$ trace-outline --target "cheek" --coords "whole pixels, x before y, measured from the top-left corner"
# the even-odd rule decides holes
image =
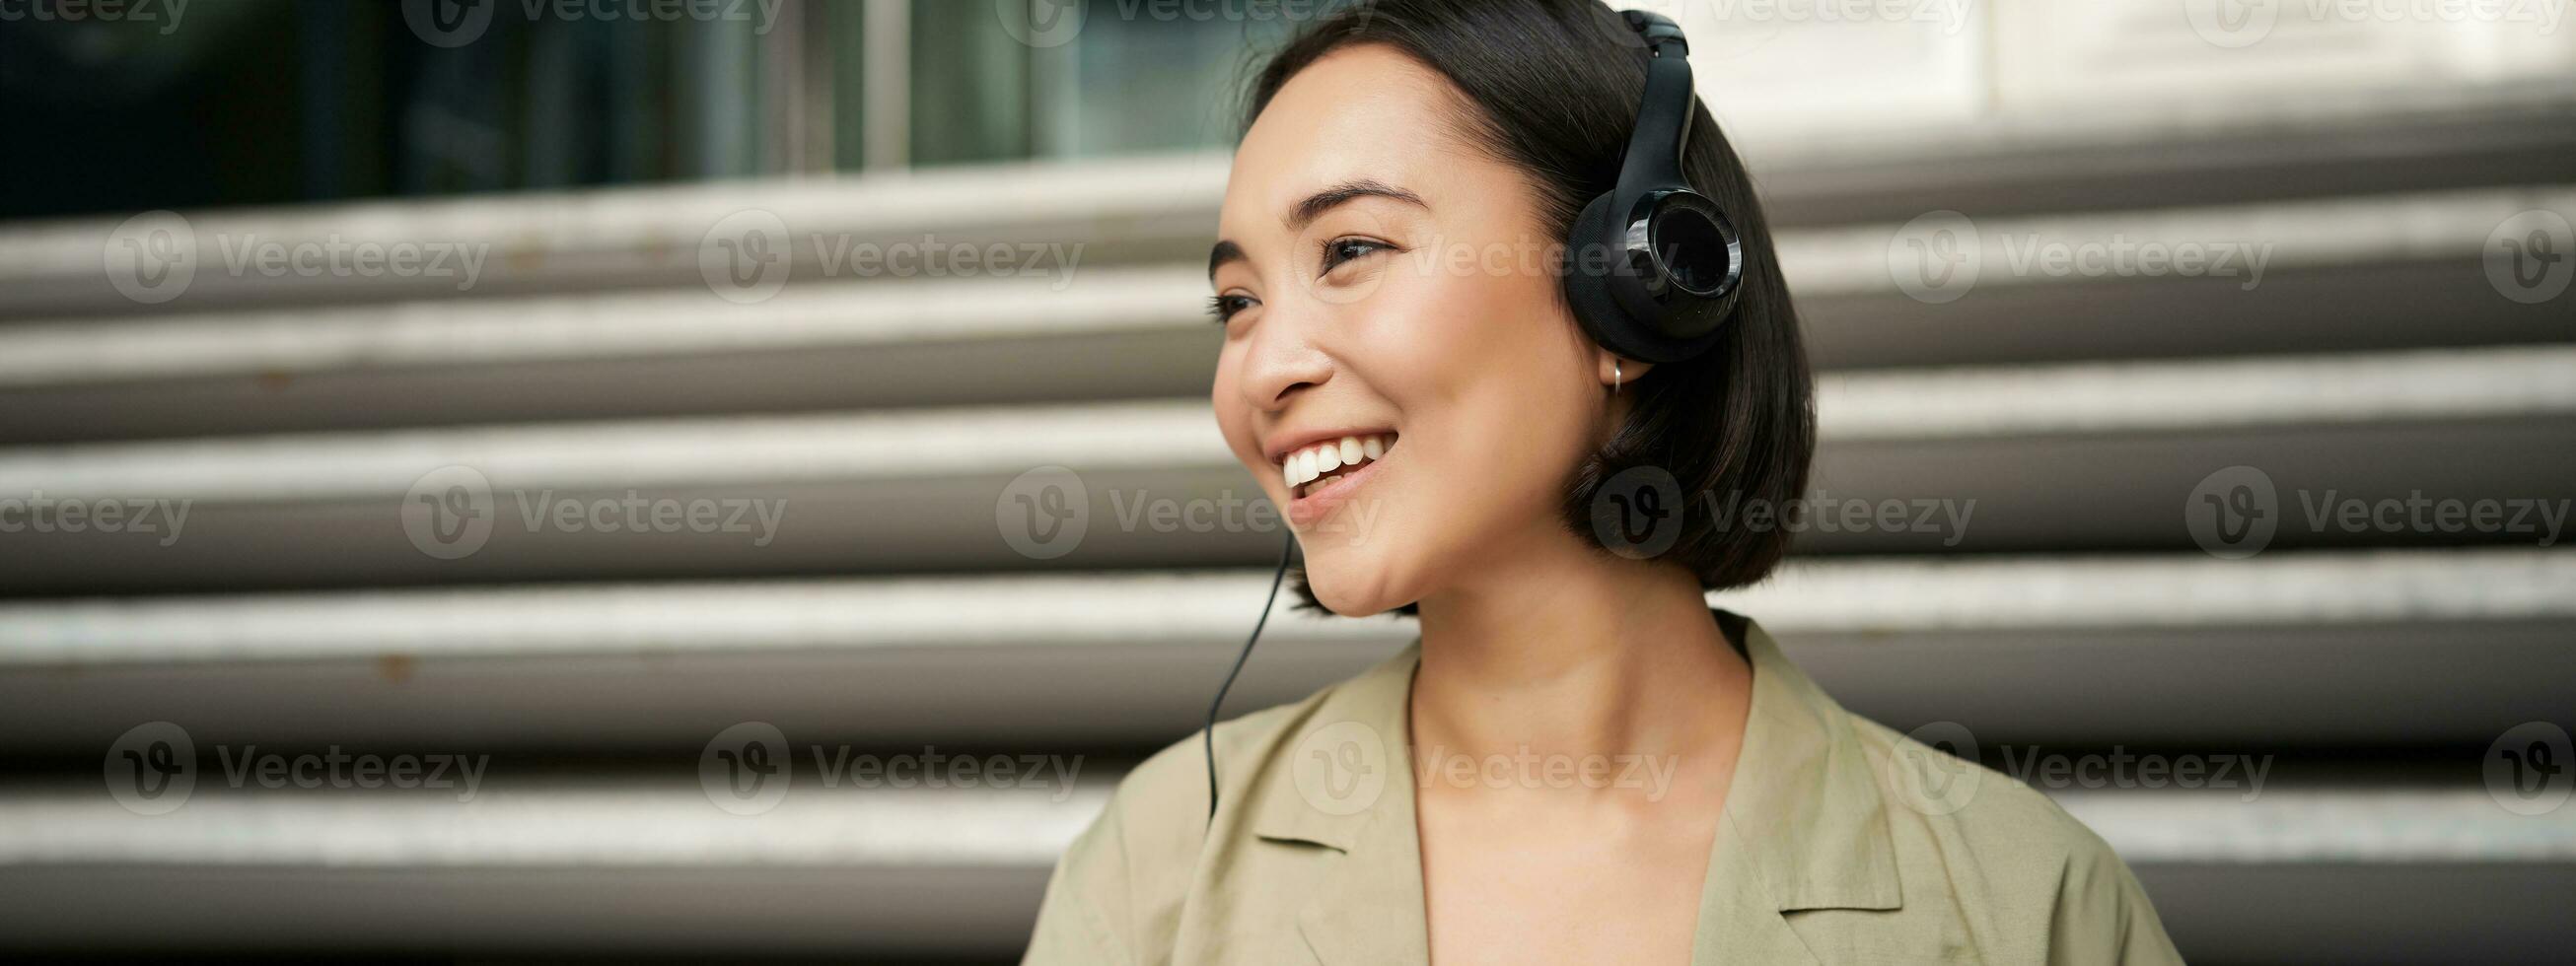
[[[1372,353],[1379,367],[1375,384],[1387,386],[1437,465],[1438,484],[1451,491],[1443,499],[1494,513],[1526,514],[1553,507],[1563,481],[1590,444],[1600,402],[1587,389],[1591,373],[1588,344],[1558,304],[1552,276],[1477,276],[1436,278],[1406,288],[1402,306],[1379,318],[1394,330],[1372,343],[1386,348]]]

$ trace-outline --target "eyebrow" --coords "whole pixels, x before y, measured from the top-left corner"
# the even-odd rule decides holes
[[[1365,197],[1388,198],[1428,210],[1428,204],[1411,192],[1371,179],[1364,178],[1342,182],[1310,195],[1291,208],[1283,223],[1293,232],[1300,231],[1327,212],[1341,205]],[[1226,264],[1246,260],[1248,256],[1238,243],[1221,239],[1212,246],[1208,270],[1211,278]]]

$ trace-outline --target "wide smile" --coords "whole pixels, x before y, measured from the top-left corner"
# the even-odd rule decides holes
[[[1292,523],[1305,524],[1330,511],[1370,478],[1397,441],[1397,434],[1391,430],[1348,434],[1308,444],[1286,454],[1280,461],[1282,478],[1292,499],[1287,512]]]

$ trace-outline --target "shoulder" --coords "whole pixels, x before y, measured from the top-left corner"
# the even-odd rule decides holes
[[[2001,772],[1962,758],[1923,739],[1948,745],[1955,736],[1936,733],[1932,725],[1909,736],[1858,715],[1848,715],[1880,788],[1909,906],[1919,897],[1916,882],[1942,882],[1954,887],[1947,897],[1962,918],[2037,928],[2019,935],[2046,937],[2046,962],[2179,963],[2154,909],[2133,872],[2105,840],[2045,794]]]
[[[1027,962],[1155,962],[1164,958],[1176,938],[1184,904],[1206,858],[1209,829],[1233,826],[1270,767],[1328,702],[1360,678],[1332,684],[1299,701],[1258,711],[1216,724],[1213,735],[1219,790],[1219,814],[1211,820],[1205,731],[1198,731],[1157,751],[1123,776],[1102,812],[1079,834],[1059,860],[1047,888]]]
[[[2080,858],[2113,856],[2107,843],[2046,795],[2003,773],[1958,756],[1958,743],[1971,741],[1966,730],[1943,722],[1907,735],[1860,715],[1846,713],[1888,808],[1891,826],[1911,826],[1980,843],[2009,845],[1999,851],[1979,849],[1980,858],[2008,857],[2015,864],[2047,869]]]

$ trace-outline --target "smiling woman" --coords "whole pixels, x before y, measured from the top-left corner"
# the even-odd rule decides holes
[[[1226,329],[1210,399],[1225,440],[1286,514],[1307,560],[1296,586],[1308,605],[1351,617],[1397,611],[1420,617],[1419,640],[1360,677],[1213,729],[1221,774],[1204,772],[1191,738],[1142,763],[1056,869],[1028,956],[1031,962],[2164,962],[2176,957],[2134,877],[2100,840],[2044,798],[1850,714],[1814,687],[1754,622],[1707,607],[1706,592],[1760,581],[1788,551],[1785,527],[1731,528],[1701,497],[1784,507],[1803,496],[1814,437],[1810,381],[1795,313],[1747,175],[1689,83],[1687,40],[1662,17],[1619,14],[1591,0],[1378,0],[1316,23],[1271,59],[1255,81],[1209,264],[1214,319]]]

